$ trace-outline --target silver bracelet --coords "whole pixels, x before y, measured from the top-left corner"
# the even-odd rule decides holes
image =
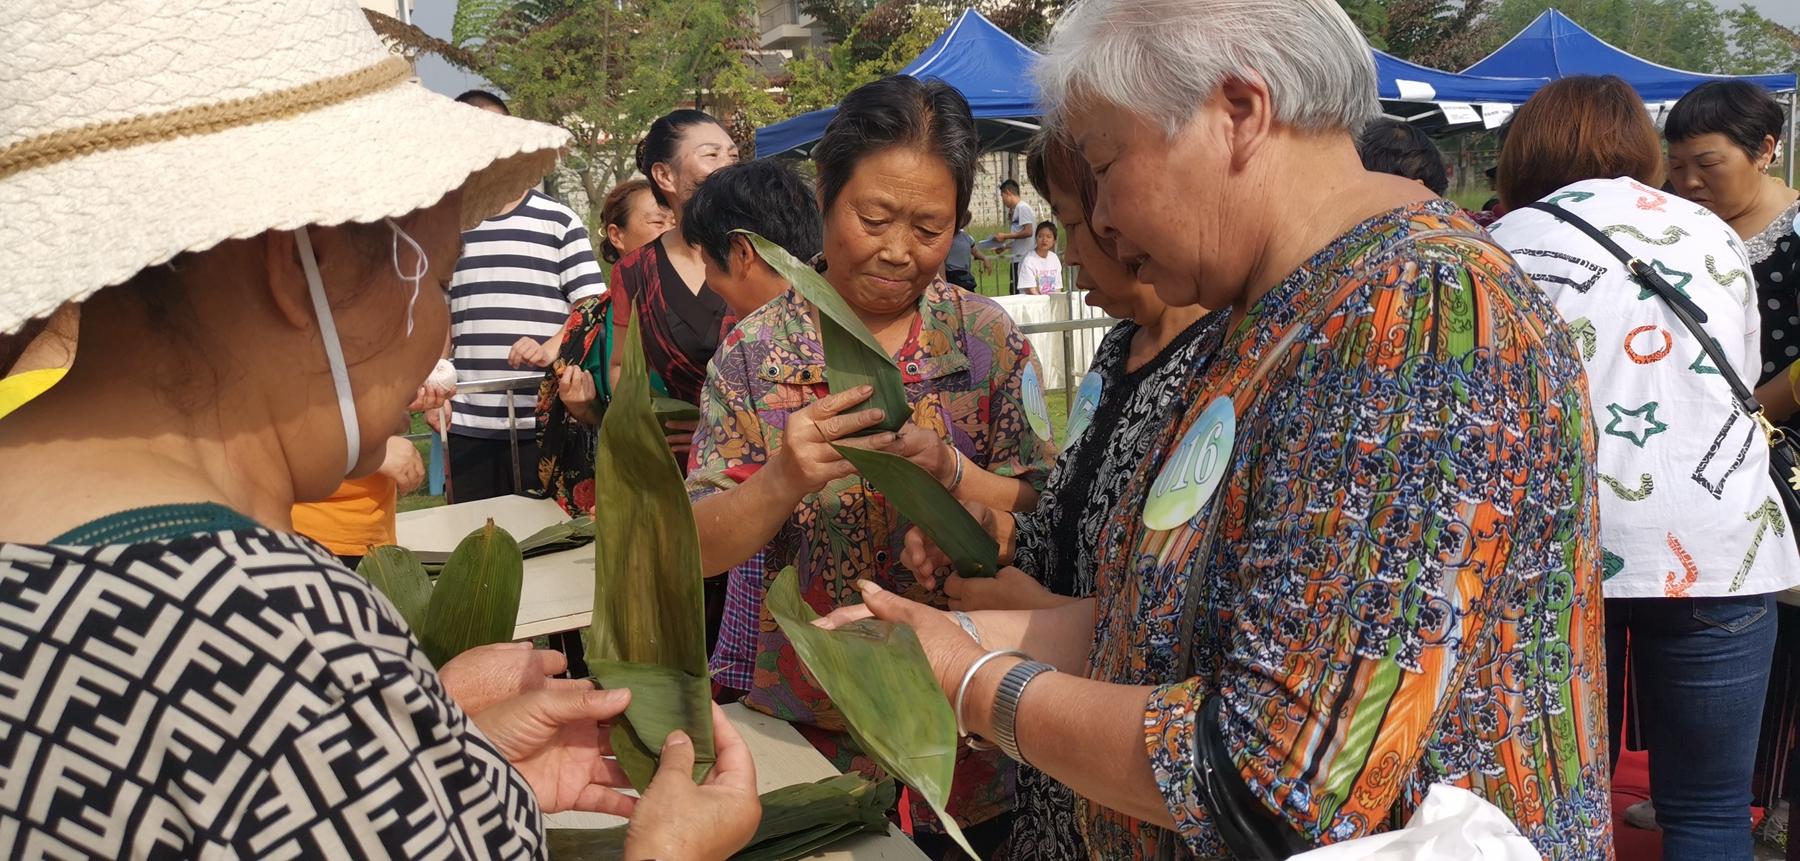
[[[1027,685],[1041,674],[1056,671],[1050,664],[1027,660],[1008,670],[999,685],[993,707],[993,742],[1004,754],[1018,762],[1025,763],[1025,759],[1020,751],[1016,735],[1016,720],[1018,707]]]
[[[992,749],[992,745],[978,741],[967,732],[963,719],[965,698],[969,686],[976,673],[989,661],[1002,657],[1016,657],[1029,660],[1029,656],[1017,650],[990,651],[972,663],[959,684],[954,704],[958,738],[968,738],[970,747],[979,750]]]
[[[946,489],[953,492],[959,487],[964,475],[964,459],[958,449],[950,443],[945,443],[951,452],[954,465],[954,471],[951,481],[946,485]]]
[[[949,611],[952,617],[962,629],[977,645],[981,645],[981,637],[978,629],[968,613],[961,611]]]

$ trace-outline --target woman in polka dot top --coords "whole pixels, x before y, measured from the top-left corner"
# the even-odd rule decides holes
[[[1711,210],[1730,225],[1743,240],[1751,262],[1761,320],[1762,357],[1757,394],[1771,416],[1800,432],[1800,408],[1786,372],[1800,360],[1800,238],[1795,232],[1796,215],[1800,212],[1800,192],[1768,173],[1780,148],[1780,138],[1786,123],[1781,107],[1765,89],[1743,82],[1713,82],[1697,88],[1679,101],[1669,114],[1664,133],[1669,143],[1670,180],[1673,191]]]

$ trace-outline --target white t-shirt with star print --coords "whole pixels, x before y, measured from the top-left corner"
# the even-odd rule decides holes
[[[1546,212],[1518,208],[1492,226],[1491,232],[1561,311],[1585,360],[1597,439],[1606,598],[1703,597],[1764,594],[1800,585],[1800,554],[1769,469],[1768,445],[1753,421],[1738,408],[1729,385],[1673,311],[1632,278],[1628,268],[1589,237]],[[1728,225],[1701,206],[1623,178],[1575,183],[1546,198],[1599,228],[1692,299],[1707,317],[1704,325],[1745,384],[1753,387],[1760,370],[1759,316],[1745,248]]]

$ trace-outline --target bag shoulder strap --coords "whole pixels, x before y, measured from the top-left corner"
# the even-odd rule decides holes
[[[1730,386],[1742,409],[1760,424],[1767,422],[1762,418],[1762,408],[1753,391],[1747,387],[1714,338],[1702,327],[1708,316],[1688,297],[1682,294],[1658,274],[1653,267],[1633,255],[1589,222],[1555,204],[1540,201],[1528,204],[1527,208],[1543,211],[1581,231],[1626,265],[1633,278],[1664,301],[1694,338],[1698,340],[1711,361]]]

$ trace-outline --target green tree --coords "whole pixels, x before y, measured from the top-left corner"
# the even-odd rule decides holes
[[[1746,6],[1725,12],[1732,48],[1729,66],[1725,71],[1734,74],[1764,74],[1782,72],[1793,72],[1800,67],[1800,34],[1765,18],[1754,9]]]
[[[1460,69],[1472,64],[1484,56],[1497,31],[1496,23],[1486,14],[1490,7],[1488,0],[1388,0],[1382,25],[1382,36],[1388,52],[1407,60],[1440,69]]]
[[[633,172],[636,142],[654,118],[682,104],[706,107],[720,77],[741,93],[745,85],[744,56],[752,7],[750,0],[461,0],[453,25],[452,42],[475,59],[474,70],[505,92],[516,115],[561,125],[574,137],[562,166],[576,177],[594,207],[612,184]]]

